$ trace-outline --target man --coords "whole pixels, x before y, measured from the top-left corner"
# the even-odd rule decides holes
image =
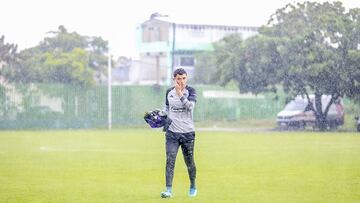
[[[175,161],[179,147],[181,147],[185,162],[187,166],[190,182],[189,196],[193,197],[197,195],[197,191],[195,183],[196,173],[196,167],[194,161],[194,148],[195,132],[193,120],[193,112],[196,101],[196,93],[195,89],[187,85],[186,86],[187,78],[187,74],[185,70],[181,68],[174,70],[173,76],[174,84],[176,86],[170,88],[166,91],[165,112],[172,121],[166,132],[166,191],[161,193],[161,198],[170,198],[172,195],[172,184],[174,172]]]

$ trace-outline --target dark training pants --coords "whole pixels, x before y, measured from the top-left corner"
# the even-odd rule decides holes
[[[168,130],[166,133],[166,153],[167,157],[166,162],[166,186],[171,188],[174,174],[175,162],[179,146],[181,146],[184,159],[187,167],[190,180],[191,187],[195,187],[196,167],[194,161],[194,150],[195,132],[185,133],[175,133]]]

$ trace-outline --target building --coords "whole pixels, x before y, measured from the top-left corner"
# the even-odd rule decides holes
[[[213,51],[213,43],[216,42],[229,35],[237,33],[241,35],[244,39],[257,34],[258,27],[221,25],[197,24],[192,24],[177,22],[156,13],[151,15],[150,19],[144,22],[137,27],[137,45],[140,56],[140,66],[141,72],[140,79],[142,83],[157,84],[170,84],[173,70],[181,66],[191,74],[195,65],[194,53],[201,51]]]
[[[120,56],[116,62],[112,70],[112,85],[116,85],[139,84],[140,69],[139,60],[133,60],[133,59],[122,56]]]

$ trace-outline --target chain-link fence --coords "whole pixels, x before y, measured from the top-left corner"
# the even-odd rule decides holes
[[[96,128],[107,127],[108,123],[108,95],[107,86],[97,86],[90,88],[84,89],[68,85],[40,84],[33,84],[24,86],[2,86],[0,89],[0,129],[7,129],[52,128]],[[283,108],[283,102],[280,100],[274,100],[269,96],[255,96],[248,94],[239,94],[237,90],[215,86],[204,86],[199,85],[194,86],[197,91],[197,102],[194,115],[195,121],[203,122],[210,121],[235,121],[243,119],[275,119],[276,113]],[[112,86],[112,126],[131,126],[144,125],[143,116],[144,112],[155,108],[163,108],[165,99],[166,86]]]

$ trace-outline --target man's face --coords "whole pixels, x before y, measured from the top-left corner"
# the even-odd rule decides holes
[[[181,74],[177,74],[175,78],[174,77],[174,81],[181,87],[184,88],[186,85],[187,79],[187,75],[185,74],[179,75]]]

